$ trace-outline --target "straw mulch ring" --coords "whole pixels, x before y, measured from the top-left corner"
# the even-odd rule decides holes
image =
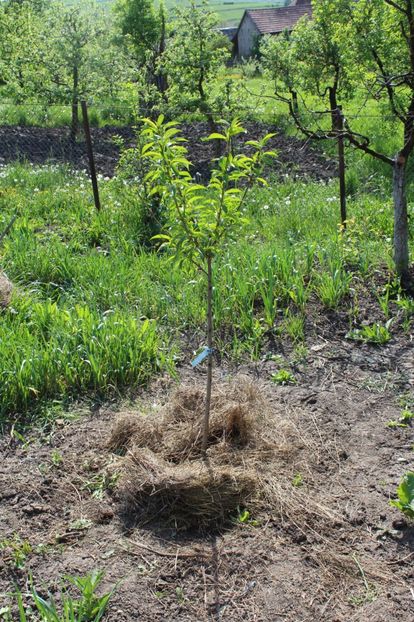
[[[108,445],[109,450],[120,456],[115,467],[119,475],[115,493],[121,504],[123,515],[130,521],[146,522],[154,520],[179,528],[211,526],[225,523],[246,505],[250,508],[263,502],[269,491],[275,489],[268,480],[278,476],[302,447],[295,427],[285,418],[274,413],[263,385],[246,378],[237,377],[232,383],[216,383],[212,400],[209,444],[206,460],[201,457],[201,424],[204,412],[204,389],[197,385],[180,387],[160,411],[143,416],[137,413],[122,415],[115,424]]]
[[[9,306],[13,289],[12,283],[10,281],[4,274],[0,272],[0,307],[5,308]]]

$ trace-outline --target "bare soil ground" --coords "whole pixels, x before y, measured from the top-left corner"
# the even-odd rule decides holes
[[[67,128],[53,128],[0,126],[0,165],[19,160],[37,164],[54,163],[67,163],[78,169],[88,169],[88,160],[83,134],[80,133],[78,142],[74,145],[69,142]],[[275,127],[252,122],[245,123],[247,132],[238,142],[260,138],[268,132],[276,132],[277,136],[268,144],[280,153],[272,167],[278,173],[286,173],[326,180],[336,175],[335,162],[325,156],[308,141],[284,135],[283,131]],[[134,130],[129,127],[106,127],[91,129],[97,171],[103,175],[112,176],[119,158],[119,149],[113,141],[114,136],[121,136],[128,146],[134,143]],[[202,138],[208,136],[209,132],[205,123],[182,124],[183,134],[188,141],[188,147],[191,161],[197,163],[194,171],[204,176],[214,155],[212,142],[201,142]]]
[[[126,523],[116,493],[101,475],[117,458],[106,446],[115,422],[122,413],[155,411],[168,400],[177,383],[167,377],[156,380],[131,406],[108,405],[84,412],[73,422],[61,418],[49,433],[28,432],[25,445],[8,435],[1,440],[0,485],[0,541],[15,534],[33,545],[22,569],[16,569],[8,551],[3,551],[0,567],[0,594],[8,593],[16,583],[24,590],[29,572],[33,573],[35,584],[59,591],[59,577],[65,574],[83,574],[96,567],[105,570],[104,590],[119,582],[105,619],[111,622],[198,621],[313,622],[408,622],[414,619],[414,527],[389,503],[403,474],[414,467],[412,427],[391,429],[385,424],[400,417],[402,402],[413,401],[414,372],[413,337],[395,325],[393,339],[384,347],[355,343],[344,338],[349,325],[346,313],[326,313],[315,304],[307,320],[307,359],[293,363],[294,352],[290,343],[268,344],[269,350],[291,362],[298,384],[280,387],[271,382],[271,374],[279,368],[278,361],[268,357],[234,368],[226,365],[216,368],[216,382],[237,381],[241,374],[262,385],[268,401],[269,417],[291,424],[300,443],[291,461],[281,472],[272,474],[285,492],[274,506],[252,511],[253,523],[229,525],[216,530],[180,531],[157,520],[135,525]],[[190,371],[187,364],[180,367],[181,382],[203,385],[204,370]],[[367,303],[361,314],[373,322],[378,313]],[[292,485],[300,473],[300,485]]]

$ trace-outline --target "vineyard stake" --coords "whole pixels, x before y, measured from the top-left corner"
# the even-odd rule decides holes
[[[89,123],[87,107],[86,101],[82,100],[81,103],[82,112],[85,137],[86,144],[89,161],[89,165],[92,184],[94,197],[95,207],[99,212],[101,208],[99,193],[93,150]]]

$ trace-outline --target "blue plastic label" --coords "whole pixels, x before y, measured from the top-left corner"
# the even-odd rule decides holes
[[[212,354],[213,350],[207,347],[190,363],[193,368],[200,364],[207,357]]]

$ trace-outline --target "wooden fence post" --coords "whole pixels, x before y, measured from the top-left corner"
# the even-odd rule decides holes
[[[343,136],[344,122],[341,107],[338,105],[337,114],[337,129],[339,130],[338,137],[338,154],[339,166],[338,171],[339,175],[340,195],[340,205],[341,223],[343,228],[346,228],[347,213],[346,202],[346,193],[345,170],[344,140]]]
[[[90,172],[93,190],[95,206],[99,212],[101,208],[99,193],[96,171],[91,138],[90,130],[87,107],[86,101],[82,100],[81,105],[83,118],[83,122],[85,137],[86,144],[89,161]]]
[[[1,244],[3,240],[8,234],[12,228],[14,223],[17,219],[19,215],[18,211],[17,210],[5,228],[0,234],[0,244]]]

